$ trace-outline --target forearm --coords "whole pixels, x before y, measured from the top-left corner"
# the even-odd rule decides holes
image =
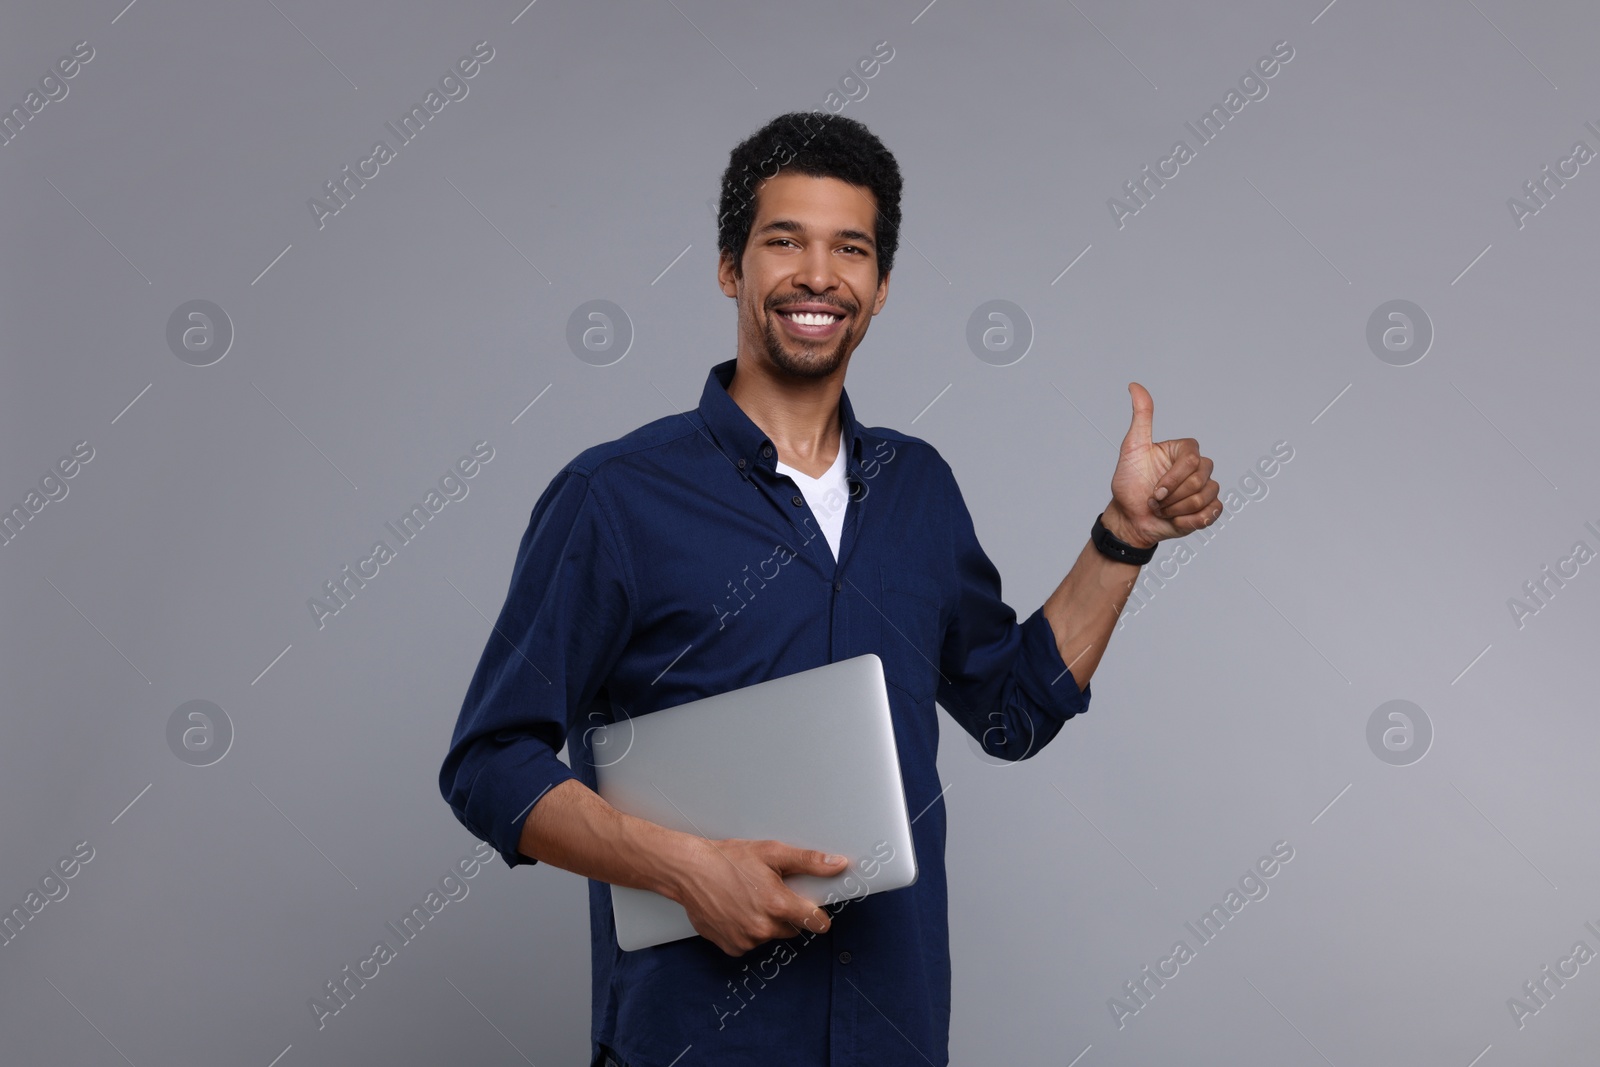
[[[1113,560],[1098,551],[1086,537],[1083,546],[1071,569],[1042,607],[1052,629],[1060,655],[1081,690],[1087,687],[1114,631],[1116,623],[1138,577],[1140,567]],[[1104,521],[1113,534],[1131,542],[1131,537],[1119,523],[1114,508],[1107,508]]]
[[[703,855],[707,842],[695,835],[683,833],[619,811],[580,781],[569,780],[559,783],[534,805],[522,827],[518,850],[525,856],[599,881],[657,892],[676,900],[691,870]]]

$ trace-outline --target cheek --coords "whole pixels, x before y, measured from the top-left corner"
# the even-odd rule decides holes
[[[776,336],[780,334],[780,325],[776,312],[766,310],[764,298],[759,298],[752,295],[748,304],[748,312],[753,329],[758,332]]]
[[[764,291],[758,291],[753,287],[746,287],[747,304],[753,315],[766,319],[774,318],[775,313],[768,310],[766,306],[768,294]]]

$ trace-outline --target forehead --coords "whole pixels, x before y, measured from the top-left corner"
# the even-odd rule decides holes
[[[789,219],[827,230],[850,229],[876,235],[876,199],[870,190],[832,177],[823,177],[787,172],[782,172],[758,185],[753,230],[774,219]]]

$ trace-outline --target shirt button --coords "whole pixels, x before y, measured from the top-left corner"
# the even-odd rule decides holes
[[[771,458],[773,454],[773,448],[769,445],[763,445],[761,452],[762,456],[766,458]]]
[[[793,505],[799,507],[804,505],[804,500],[802,496],[798,494],[796,494],[791,501]]]
[[[743,457],[737,460],[736,465],[738,469],[743,470],[746,466],[746,461]]]
[[[838,954],[838,959],[841,964],[848,964],[852,958],[850,951],[843,951]]]
[[[842,591],[842,581],[835,581],[833,587],[836,592]]]

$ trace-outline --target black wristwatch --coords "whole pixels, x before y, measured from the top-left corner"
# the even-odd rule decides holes
[[[1155,546],[1141,548],[1130,545],[1114,536],[1104,525],[1101,514],[1097,516],[1091,529],[1091,541],[1099,552],[1116,561],[1141,566],[1149,562],[1155,553]]]

